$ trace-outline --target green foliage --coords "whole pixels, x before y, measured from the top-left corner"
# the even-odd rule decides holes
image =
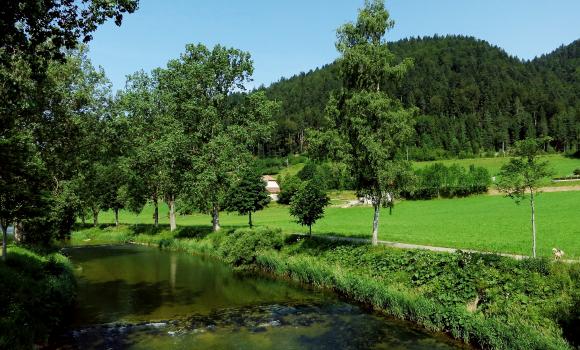
[[[305,164],[305,166],[298,172],[297,176],[300,180],[305,181],[314,179],[317,175],[318,167],[316,163],[312,161],[310,161]]]
[[[580,168],[576,168],[573,172],[574,175],[580,176]]]
[[[417,182],[413,187],[412,191],[403,194],[404,197],[412,199],[428,199],[440,197],[450,198],[455,197],[462,197],[475,194],[487,193],[489,187],[491,183],[491,177],[486,168],[471,165],[468,170],[454,163],[448,167],[440,163],[436,163],[415,171]]]
[[[412,134],[416,108],[405,108],[402,103],[384,89],[385,83],[396,84],[401,81],[404,75],[412,66],[412,60],[405,58],[402,62],[394,63],[394,57],[387,46],[385,35],[394,24],[385,8],[383,0],[366,1],[364,7],[360,9],[355,23],[346,23],[338,29],[336,47],[341,55],[337,61],[343,88],[330,98],[325,111],[331,123],[329,132],[338,136],[344,146],[340,153],[343,159],[338,159],[347,164],[352,175],[354,187],[359,196],[371,199],[375,212],[373,222],[373,244],[377,244],[380,205],[392,208],[394,204],[394,197],[407,187],[412,176],[410,164],[399,159],[398,155]]]
[[[22,248],[10,248],[6,262],[0,263],[0,290],[3,300],[0,306],[0,328],[4,330],[0,335],[0,348],[21,349],[30,349],[36,344],[45,343],[52,334],[62,326],[66,315],[72,310],[76,291],[76,285],[70,262],[63,256],[59,254],[54,254],[43,256]]]
[[[230,189],[226,200],[226,204],[228,211],[235,211],[242,215],[249,214],[249,224],[251,229],[252,226],[251,213],[264,209],[270,201],[269,194],[266,189],[266,183],[258,172],[252,168],[248,168],[240,174],[240,179]]]
[[[284,237],[280,229],[258,228],[256,229],[239,229],[225,235],[220,245],[219,253],[225,261],[235,266],[248,265],[254,263],[256,258],[262,251],[274,249],[279,250],[282,246],[284,242]]]
[[[409,149],[410,158],[416,160],[435,160],[456,157],[480,156],[488,152],[488,156],[505,152],[515,141],[530,137],[552,136],[553,140],[548,147],[560,151],[578,149],[580,114],[578,80],[575,75],[578,59],[579,39],[548,54],[530,61],[523,61],[507,54],[504,50],[485,41],[471,37],[453,35],[409,38],[388,43],[395,62],[402,62],[405,57],[412,57],[415,65],[408,72],[404,80],[397,83],[381,82],[391,94],[402,101],[405,107],[418,106],[420,113]],[[323,116],[331,93],[343,87],[337,62],[278,81],[264,89],[270,98],[282,101],[282,111],[276,115],[278,130],[268,149],[282,154],[299,151],[302,130],[310,128],[321,129],[329,123]],[[318,141],[306,136],[307,143]]]
[[[319,219],[323,217],[324,213],[324,208],[330,203],[330,199],[326,194],[321,184],[318,180],[314,179],[313,180],[305,181],[294,195],[290,203],[290,215],[294,216],[299,224],[308,226],[310,234],[312,225]]]
[[[278,199],[278,203],[283,204],[290,204],[293,197],[296,193],[302,184],[300,180],[297,176],[289,176],[284,178],[280,181],[280,185],[281,189]]]
[[[169,249],[216,256],[235,266],[252,269],[262,269],[281,277],[287,277],[300,282],[334,290],[347,298],[370,306],[379,312],[416,323],[436,332],[445,332],[458,339],[482,348],[505,349],[569,349],[568,345],[562,336],[562,330],[573,341],[579,317],[577,307],[580,297],[577,291],[580,285],[580,265],[555,262],[545,259],[528,259],[520,261],[492,254],[444,253],[416,250],[405,250],[321,239],[314,237],[307,239],[297,235],[285,237],[278,231],[264,228],[255,230],[243,229],[232,232],[220,232],[188,238],[178,238],[175,232],[164,231],[155,235],[138,235],[133,238],[135,242],[144,243]]]

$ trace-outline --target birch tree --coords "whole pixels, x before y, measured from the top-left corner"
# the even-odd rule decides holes
[[[392,28],[394,24],[385,8],[382,0],[365,1],[364,7],[360,9],[356,23],[346,23],[338,29],[336,47],[341,55],[338,61],[339,71],[344,87],[331,97],[327,106],[327,115],[332,122],[334,130],[344,145],[344,160],[349,166],[355,181],[355,186],[359,195],[371,199],[374,211],[372,230],[372,243],[376,245],[378,241],[379,215],[381,206],[392,206],[394,198],[406,185],[411,176],[410,163],[400,160],[398,156],[412,134],[415,110],[404,108],[398,99],[392,97],[382,90],[383,85],[397,83],[412,65],[410,58],[394,65],[394,55],[389,51],[385,37],[386,32]]]
[[[529,200],[531,215],[532,245],[532,256],[535,258],[537,254],[536,239],[537,235],[536,224],[536,216],[535,199],[538,194],[538,189],[542,185],[546,178],[553,175],[548,162],[539,158],[545,144],[550,139],[542,138],[532,138],[516,142],[513,149],[513,155],[517,158],[512,158],[509,162],[503,165],[499,174],[499,180],[497,184],[498,190],[506,194],[507,197],[514,199],[517,205],[529,195]]]

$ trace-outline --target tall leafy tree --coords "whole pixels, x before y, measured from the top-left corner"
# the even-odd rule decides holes
[[[212,225],[215,231],[219,229],[219,211],[224,209],[227,193],[234,180],[249,161],[253,145],[268,138],[273,128],[271,116],[278,104],[268,100],[262,92],[243,97],[240,103],[232,103],[232,93],[245,90],[245,83],[251,80],[253,65],[249,53],[233,48],[228,48],[218,45],[210,49],[201,44],[186,46],[185,52],[177,59],[171,60],[162,72],[161,87],[168,101],[166,107],[171,115],[182,124],[189,143],[192,165],[192,170],[188,176],[189,191],[186,200],[192,208],[208,213],[212,216]]]
[[[324,215],[324,208],[330,203],[330,199],[325,192],[323,186],[320,181],[313,179],[314,180],[304,181],[296,193],[292,198],[290,205],[290,214],[296,218],[299,224],[308,226],[310,236],[312,233],[311,226]]]
[[[345,147],[345,161],[350,167],[358,194],[371,199],[374,210],[372,237],[372,243],[377,245],[380,207],[393,205],[393,197],[405,187],[411,175],[410,165],[397,157],[412,134],[415,110],[404,108],[400,101],[390,96],[381,88],[385,82],[395,82],[401,79],[413,62],[407,58],[398,64],[392,65],[393,55],[389,50],[384,37],[387,31],[393,27],[394,23],[390,18],[382,0],[365,1],[365,6],[360,10],[356,23],[347,23],[338,29],[336,46],[341,55],[338,62],[343,89],[332,97],[327,106],[327,112]]]
[[[515,200],[518,204],[529,195],[529,200],[531,212],[532,244],[532,256],[536,258],[536,216],[535,199],[539,189],[547,177],[554,175],[547,160],[540,160],[539,156],[543,149],[544,143],[548,141],[543,138],[532,138],[516,142],[513,151],[513,155],[517,158],[512,158],[509,162],[503,165],[499,174],[499,180],[497,184],[498,189],[509,197]]]
[[[123,14],[133,12],[137,6],[137,1],[125,0],[108,2],[84,0],[80,1],[35,1],[21,0],[4,3],[0,12],[0,93],[3,97],[0,103],[0,141],[2,152],[12,156],[3,157],[0,178],[7,183],[1,187],[5,191],[2,211],[13,213],[7,216],[18,221],[17,227],[24,228],[28,242],[38,239],[47,242],[56,229],[61,235],[69,232],[79,206],[74,176],[79,170],[82,147],[84,118],[94,106],[86,98],[90,96],[91,76],[84,68],[87,61],[83,57],[83,49],[75,51],[80,40],[88,42],[97,26],[114,17],[117,24],[121,25]],[[19,188],[18,201],[8,190]],[[39,178],[43,181],[32,181]]]
[[[231,187],[226,201],[228,211],[233,211],[237,212],[241,215],[248,215],[248,220],[250,228],[253,228],[252,213],[259,211],[265,208],[271,200],[268,192],[266,189],[266,183],[262,178],[261,174],[252,167],[248,167],[247,169],[243,170],[238,181]]]

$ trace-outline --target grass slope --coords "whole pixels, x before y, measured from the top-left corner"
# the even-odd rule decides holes
[[[380,239],[389,241],[529,255],[531,248],[530,214],[528,202],[517,205],[511,200],[500,196],[476,196],[466,198],[423,201],[403,201],[396,205],[391,216],[387,210],[381,211]],[[580,203],[580,192],[542,193],[537,199],[538,255],[549,256],[553,247],[562,248],[565,252],[567,257],[580,258],[580,218],[578,214],[578,203]],[[328,207],[324,218],[313,226],[313,233],[317,235],[329,234],[370,238],[373,212],[371,207],[358,207],[348,208]],[[274,204],[265,210],[257,213],[253,216],[256,225],[282,228],[285,233],[305,232],[305,228],[293,222],[286,206]],[[152,224],[152,206],[147,206],[139,215],[123,212],[119,215],[121,222],[128,224]],[[210,226],[210,216],[202,214],[178,216],[177,221],[179,226]],[[233,214],[222,213],[220,221],[224,227],[246,227],[247,217]],[[114,218],[111,212],[101,213],[100,222],[105,223],[114,223]],[[167,211],[166,206],[161,206],[161,224],[168,224]]]

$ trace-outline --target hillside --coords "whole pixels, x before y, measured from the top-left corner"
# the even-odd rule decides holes
[[[460,36],[431,37],[406,39],[389,44],[398,61],[405,57],[413,57],[415,64],[400,86],[385,85],[386,89],[409,106],[414,105],[421,109],[416,128],[417,134],[411,146],[411,155],[418,159],[430,159],[443,155],[467,156],[503,150],[516,140],[529,136],[550,136],[555,140],[548,146],[560,151],[576,149],[580,141],[580,103],[578,98],[580,77],[580,39],[532,61],[524,61],[509,55],[505,51],[482,40]],[[283,108],[277,117],[278,131],[271,144],[267,146],[268,154],[280,154],[301,151],[304,146],[304,130],[309,127],[318,128],[324,126],[324,109],[330,92],[340,87],[335,65],[329,65],[276,82],[265,89],[268,96],[283,102]]]

